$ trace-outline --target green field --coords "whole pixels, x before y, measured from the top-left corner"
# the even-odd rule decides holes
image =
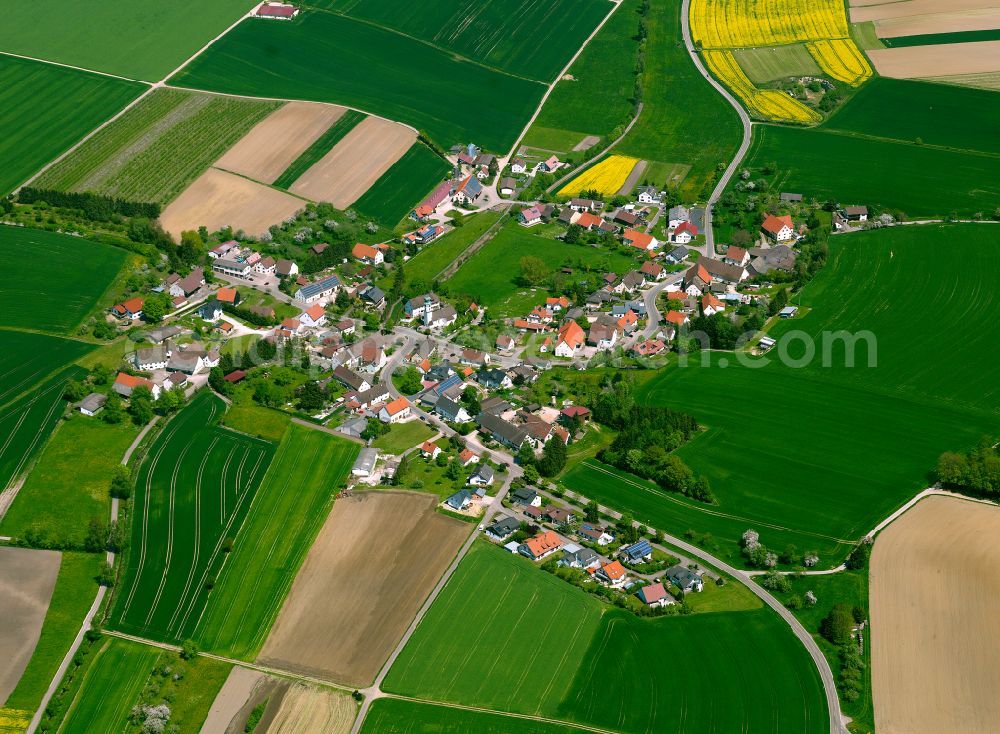
[[[222,423],[232,429],[278,443],[283,439],[290,425],[289,415],[281,411],[252,404],[234,404],[228,407],[222,418]],[[235,341],[231,339],[226,344],[231,344]],[[257,340],[256,335],[251,335],[252,339]]]
[[[15,689],[11,693],[5,704],[7,708],[35,711],[63,658],[70,648],[85,616],[92,604],[98,589],[96,578],[104,566],[104,557],[92,554],[76,553],[63,553],[55,587],[49,605],[38,642],[31,658]]]
[[[85,5],[69,0],[48,0],[44,3],[12,5],[6,9],[4,23],[0,25],[0,50],[156,82],[189,57],[249,9],[250,4],[236,0],[219,0],[195,6],[160,2],[156,0],[116,0],[98,5]]]
[[[639,0],[624,0],[614,14],[583,51],[568,72],[574,78],[559,80],[524,140],[525,145],[560,152],[568,152],[588,135],[608,136],[620,125],[626,124],[633,114],[630,99],[634,90],[634,68],[638,42],[635,37],[639,21]]]
[[[446,283],[451,294],[468,294],[478,303],[491,308],[494,316],[522,316],[545,297],[545,288],[533,289],[518,285],[517,280],[520,276],[520,261],[522,257],[531,256],[541,259],[553,270],[566,265],[575,269],[594,268],[602,272],[589,275],[594,283],[607,271],[624,273],[637,268],[640,263],[624,253],[583,245],[574,245],[541,236],[511,220],[484,246],[471,257]],[[588,276],[577,274],[580,278]]]
[[[467,710],[397,699],[386,698],[375,701],[366,716],[361,734],[465,734],[470,731],[479,734],[586,734],[587,730],[575,727],[525,719],[494,713]]]
[[[95,348],[93,344],[30,332],[0,330],[0,408],[27,391],[68,363],[79,359]]]
[[[809,659],[785,625],[770,610],[677,616],[647,621],[605,606],[588,594],[489,544],[475,544],[391,669],[383,688],[395,693],[559,719],[622,732],[826,732],[826,708],[818,676]],[[671,664],[650,662],[650,655],[671,658]],[[456,620],[476,620],[476,624],[456,624]]]
[[[648,31],[643,87],[644,110],[628,135],[615,149],[615,153],[663,163],[691,165],[691,169],[681,185],[681,194],[689,200],[705,199],[703,190],[720,163],[728,163],[738,148],[741,138],[741,130],[737,114],[697,71],[684,46],[680,25],[681,0],[653,0],[647,20]],[[666,181],[654,181],[660,186]]]
[[[437,276],[500,218],[500,213],[487,211],[466,219],[461,227],[453,230],[424,248],[404,265],[408,291],[412,292],[429,290]],[[391,277],[387,277],[380,285],[387,288],[391,285]]]
[[[448,163],[425,145],[418,142],[411,146],[403,156],[398,160],[353,204],[352,208],[374,217],[387,226],[394,226],[406,217],[435,186],[447,177],[451,169]]]
[[[884,45],[891,48],[917,46],[974,42],[1000,40],[1000,29],[991,29],[987,30],[980,30],[892,37],[880,39]]]
[[[58,425],[0,524],[0,534],[23,538],[29,530],[55,541],[58,547],[82,547],[90,520],[95,517],[106,520],[109,508],[109,485],[112,472],[138,433],[138,428],[128,421],[117,424],[110,424],[75,413],[73,418]],[[80,457],[88,457],[82,463]]]
[[[287,168],[272,184],[277,187],[287,189],[311,167],[321,159],[360,122],[368,116],[355,110],[348,109]]]
[[[165,204],[175,197],[256,124],[280,106],[279,102],[231,98],[170,89],[158,89],[42,176],[36,184],[41,187],[65,191],[92,191],[129,200]]]
[[[387,453],[398,454],[410,448],[417,446],[434,435],[434,431],[420,420],[415,420],[391,425],[389,432],[377,438],[372,443],[373,447],[378,448]]]
[[[345,104],[412,125],[445,148],[472,140],[485,149],[505,152],[529,118],[545,90],[541,84],[465,61],[423,42],[369,24],[326,12],[305,12],[297,21],[280,23],[244,21],[171,80],[177,85],[248,95],[300,99]]]
[[[608,3],[597,0],[488,0],[474,5],[430,1],[412,2],[405,0],[312,0],[309,4],[373,23],[418,39],[473,61],[510,73],[550,83],[610,9]]]
[[[0,196],[5,195],[100,124],[111,117],[142,92],[143,87],[135,83],[13,57],[0,56],[0,108],[5,111],[0,121]],[[17,25],[10,25],[8,17],[0,27],[0,39]]]
[[[804,44],[790,44],[784,46],[737,49],[733,53],[739,65],[753,82],[760,84],[792,76],[821,76],[821,70],[806,48]]]
[[[160,649],[116,638],[108,638],[94,655],[85,672],[80,686],[70,704],[60,730],[69,734],[76,732],[119,732],[125,730],[131,709],[137,704],[144,686],[160,655]]]
[[[69,333],[90,313],[117,275],[126,259],[126,253],[118,248],[63,234],[15,227],[0,227],[0,267],[7,276],[4,287],[0,291],[0,326],[28,328],[59,333]]]
[[[253,660],[264,642],[299,567],[328,513],[335,495],[357,454],[358,445],[293,423],[285,435],[253,501],[246,521],[237,534],[234,550],[229,556],[194,635],[200,646],[225,656]]]
[[[138,472],[133,498],[130,553],[111,616],[115,626],[123,631],[175,643],[190,637],[196,628],[209,594],[209,589],[223,561],[223,542],[237,535],[275,450],[273,444],[215,426],[224,405],[219,397],[203,391],[163,428]]]
[[[801,370],[780,363],[777,350],[759,368],[736,365],[730,355],[712,353],[709,366],[671,367],[637,389],[637,399],[690,411],[707,430],[677,452],[698,473],[708,475],[719,504],[679,512],[676,504],[622,482],[576,484],[584,494],[601,496],[618,509],[634,509],[637,517],[673,533],[710,531],[732,553],[741,530],[757,525],[763,544],[780,549],[790,541],[801,550],[818,548],[823,566],[837,565],[845,549],[829,538],[813,541],[780,531],[780,527],[850,540],[861,538],[888,513],[930,482],[929,475],[941,451],[965,449],[1000,428],[1000,389],[991,378],[991,366],[997,359],[997,325],[990,315],[996,299],[994,258],[1000,232],[986,225],[929,225],[833,238],[827,265],[801,295],[801,306],[811,308],[806,316],[778,323],[770,332],[776,339],[793,330],[803,332],[817,344],[817,358]],[[823,333],[845,330],[854,334],[870,331],[877,341],[877,366],[869,367],[864,341],[856,352],[856,368],[846,368],[842,344],[831,349],[832,367],[821,367]],[[929,319],[947,325],[948,353],[942,360],[939,332],[924,328]],[[803,356],[802,341],[792,338],[787,352],[793,360]],[[949,243],[948,257],[935,257],[943,242]],[[722,521],[715,513],[739,517],[739,522]],[[565,483],[575,489],[572,476]]]

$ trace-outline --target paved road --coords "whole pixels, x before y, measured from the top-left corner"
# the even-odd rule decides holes
[[[739,115],[743,129],[743,140],[735,156],[718,182],[706,205],[704,228],[706,239],[705,249],[707,257],[716,257],[714,234],[712,224],[713,207],[721,196],[744,157],[752,140],[752,123],[746,111],[726,88],[718,82],[709,74],[696,50],[691,36],[689,15],[690,9],[690,0],[683,0],[681,13],[682,31],[685,44],[693,63],[702,75],[729,103]]]
[[[641,333],[640,339],[650,339],[660,328],[661,313],[658,308],[657,302],[659,296],[668,286],[676,283],[683,278],[683,273],[669,275],[665,280],[646,291],[643,297],[647,316],[647,324]]]

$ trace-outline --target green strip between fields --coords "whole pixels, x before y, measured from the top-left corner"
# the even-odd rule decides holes
[[[359,123],[367,116],[363,113],[353,110],[348,110],[318,138],[273,182],[273,186],[287,190],[293,183],[324,156]]]
[[[880,39],[885,46],[892,48],[963,43],[1000,40],[1000,29],[990,29],[947,33],[926,34],[905,36]]]

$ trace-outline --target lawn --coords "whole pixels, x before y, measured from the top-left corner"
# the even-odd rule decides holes
[[[524,140],[525,145],[560,152],[568,152],[588,135],[607,137],[619,126],[625,125],[631,117],[633,109],[630,99],[634,91],[634,67],[638,46],[639,0],[624,0],[613,15],[576,60],[568,72],[572,79],[562,79],[556,85]]]
[[[48,0],[43,4],[20,5],[7,9],[4,24],[0,25],[0,50],[150,81],[158,81],[236,20],[252,6],[244,0],[220,0],[191,7],[154,0],[115,0],[95,6],[88,6],[67,0]]]
[[[588,731],[577,727],[523,719],[485,711],[472,711],[418,702],[387,698],[375,701],[368,712],[361,730],[361,734],[465,734],[470,731],[479,734],[584,734]]]
[[[111,619],[119,630],[173,643],[189,638],[196,628],[225,555],[222,547],[226,539],[235,538],[245,519],[274,452],[274,444],[215,426],[225,404],[209,392],[201,392],[163,428],[138,472],[132,503],[132,527],[128,562],[119,585]]]
[[[610,5],[600,0],[486,0],[473,6],[424,0],[417,2],[406,0],[311,0],[309,4],[373,23],[423,41],[470,60],[513,74],[550,83],[610,9]]]
[[[5,703],[6,708],[35,711],[59,666],[72,644],[83,620],[93,602],[98,589],[96,578],[104,566],[104,557],[92,554],[76,553],[63,553],[56,583],[35,651],[18,684]]]
[[[238,94],[299,99],[345,104],[414,126],[444,148],[473,140],[487,150],[506,152],[540,100],[545,88],[539,83],[511,76],[462,59],[418,40],[359,21],[326,12],[306,11],[296,21],[280,23],[245,21],[172,79],[173,84]]]
[[[648,36],[646,43],[643,94],[644,108],[638,121],[623,141],[615,149],[615,153],[665,163],[681,163],[690,165],[691,169],[681,185],[681,193],[687,200],[702,200],[707,197],[706,185],[713,179],[717,165],[729,162],[739,146],[741,130],[737,114],[697,71],[684,46],[680,26],[681,0],[654,0],[647,18]],[[658,186],[667,182],[655,181]]]
[[[448,163],[424,144],[418,142],[412,145],[403,156],[392,165],[351,207],[357,210],[374,217],[387,226],[393,227],[407,216],[433,188],[447,177],[451,169]]]
[[[398,454],[412,447],[417,446],[434,435],[434,431],[419,419],[391,425],[389,432],[373,441],[372,446],[390,454]]]
[[[1000,426],[1000,389],[991,378],[991,365],[997,361],[998,327],[990,316],[996,301],[994,253],[1000,230],[974,225],[932,225],[839,237],[831,241],[830,261],[800,296],[808,315],[779,323],[770,333],[779,340],[778,350],[757,367],[734,365],[732,358],[715,352],[706,366],[671,367],[637,390],[639,400],[689,411],[708,429],[677,452],[697,472],[709,477],[719,505],[707,507],[625,483],[566,478],[566,485],[611,503],[669,532],[708,531],[726,546],[724,557],[732,557],[739,534],[751,525],[760,531],[763,544],[780,549],[790,542],[802,550],[818,548],[823,566],[836,565],[845,553],[835,540],[857,541],[883,517],[931,481],[928,476],[941,452],[969,448],[984,434],[995,434]],[[779,362],[783,335],[795,329],[821,345],[824,332],[872,333],[877,341],[876,366],[868,366],[867,350],[858,348],[855,368],[846,367],[842,346],[831,349],[831,366],[823,367],[819,357],[800,370]],[[942,357],[939,334],[924,327],[930,320],[947,325],[948,352]],[[792,361],[802,356],[802,341],[791,338],[787,352]],[[943,241],[949,243],[948,258],[935,257]]]
[[[478,251],[445,283],[452,294],[467,294],[477,302],[490,308],[495,317],[523,315],[545,297],[547,289],[526,287],[519,284],[521,258],[530,256],[540,258],[551,271],[566,265],[577,271],[591,270],[590,280],[595,284],[606,271],[624,273],[637,268],[640,264],[627,254],[587,245],[576,245],[541,236],[511,220],[484,246]],[[574,277],[584,278],[588,276],[578,272]]]
[[[90,520],[96,517],[106,522],[108,516],[110,479],[112,472],[138,433],[138,428],[128,421],[118,424],[103,423],[98,417],[91,418],[75,413],[71,419],[58,425],[0,524],[0,534],[23,538],[29,530],[55,541],[57,547],[82,547]]]
[[[90,191],[135,201],[166,204],[180,193],[255,125],[282,104],[277,102],[231,98],[170,89],[158,89],[42,176],[36,184],[41,187],[64,191]]]
[[[0,293],[0,326],[21,327],[64,334],[74,330],[93,309],[116,277],[128,255],[121,249],[72,236],[17,227],[0,227],[0,268],[8,276]]]
[[[13,57],[0,56],[0,109],[6,110],[0,121],[0,195],[5,195],[100,124],[112,116],[141,93],[143,87],[139,84]],[[28,27],[19,28],[7,18],[0,28],[0,39],[14,31],[19,35]],[[52,28],[40,28],[32,21],[31,26],[50,34]],[[28,9],[19,6],[14,15]]]
[[[33,387],[68,363],[79,359],[95,348],[93,344],[30,332],[0,330],[0,408]]]
[[[160,656],[160,649],[116,638],[108,638],[90,661],[60,728],[67,732],[99,731],[104,732],[123,731],[127,726],[130,710],[138,703],[144,686]]]
[[[311,167],[321,159],[344,137],[359,123],[368,116],[360,112],[348,109],[287,168],[272,184],[277,187],[287,189]]]
[[[293,423],[285,435],[252,503],[247,520],[236,536],[234,550],[228,557],[194,635],[200,646],[225,656],[253,660],[264,642],[299,567],[332,506],[334,496],[358,453],[357,444]]]
[[[793,76],[819,76],[822,72],[804,44],[792,44],[784,46],[738,49],[733,52],[737,62],[752,82],[764,83]]]
[[[808,657],[782,621],[769,610],[669,617],[646,621],[614,609],[524,560],[483,542],[474,546],[416,631],[391,670],[382,688],[396,693],[575,722],[630,734],[657,731],[691,732],[770,731],[820,732],[827,730],[826,709],[817,673]],[[651,650],[665,657],[662,664],[650,664]],[[455,625],[456,618],[476,622]],[[680,654],[680,650],[690,650],[696,657]]]
[[[229,406],[222,418],[222,424],[237,431],[278,443],[282,441],[290,425],[290,419],[288,414],[273,409],[251,404],[234,404]]]

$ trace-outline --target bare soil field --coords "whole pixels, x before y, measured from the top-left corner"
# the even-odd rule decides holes
[[[412,145],[417,136],[414,131],[402,125],[375,117],[368,117],[355,126],[337,145],[293,183],[289,191],[314,201],[328,202],[338,209],[346,209],[365,193]]]
[[[995,693],[1000,687],[1000,638],[996,633],[996,601],[1000,594],[1000,508],[955,498],[929,497],[916,505],[877,537],[871,561],[870,579],[872,675],[876,730],[882,734],[963,734],[995,732],[1000,718],[1000,700]]]
[[[295,580],[260,655],[260,663],[359,687],[370,684],[470,531],[471,525],[434,512],[438,497],[429,494],[374,490],[337,500]]]
[[[200,730],[201,734],[216,734],[227,731],[250,700],[259,683],[266,678],[265,674],[250,669],[234,666],[231,670],[223,686],[218,693]],[[240,723],[239,731],[244,727]]]
[[[893,78],[909,79],[936,76],[975,74],[1000,70],[1000,41],[982,41],[978,42],[878,49],[869,50],[868,54],[879,74]]]
[[[160,220],[164,229],[179,241],[181,231],[196,229],[200,226],[205,226],[211,231],[216,231],[228,225],[254,235],[261,235],[273,224],[281,222],[305,206],[305,202],[297,198],[234,174],[216,169],[210,169],[203,174],[162,212]]]
[[[961,11],[933,13],[885,19],[875,22],[877,35],[881,38],[890,38],[903,36],[985,30],[1000,28],[1000,3],[995,7]]]
[[[54,588],[61,561],[61,554],[57,552],[8,547],[0,547],[0,661],[0,705],[1,707],[17,684],[35,649]]]
[[[628,196],[639,183],[649,163],[644,160],[640,160],[635,165],[625,181],[616,194]]]
[[[268,734],[346,734],[350,732],[359,707],[349,695],[335,690],[306,685],[301,683],[293,683],[283,696],[274,717],[262,731]]]
[[[319,137],[344,114],[346,108],[334,105],[295,101],[287,103],[260,122],[215,163],[216,167],[244,175],[270,185]]]
[[[995,8],[998,0],[851,0],[851,22],[875,21],[884,19],[938,13],[950,13],[987,8]]]

